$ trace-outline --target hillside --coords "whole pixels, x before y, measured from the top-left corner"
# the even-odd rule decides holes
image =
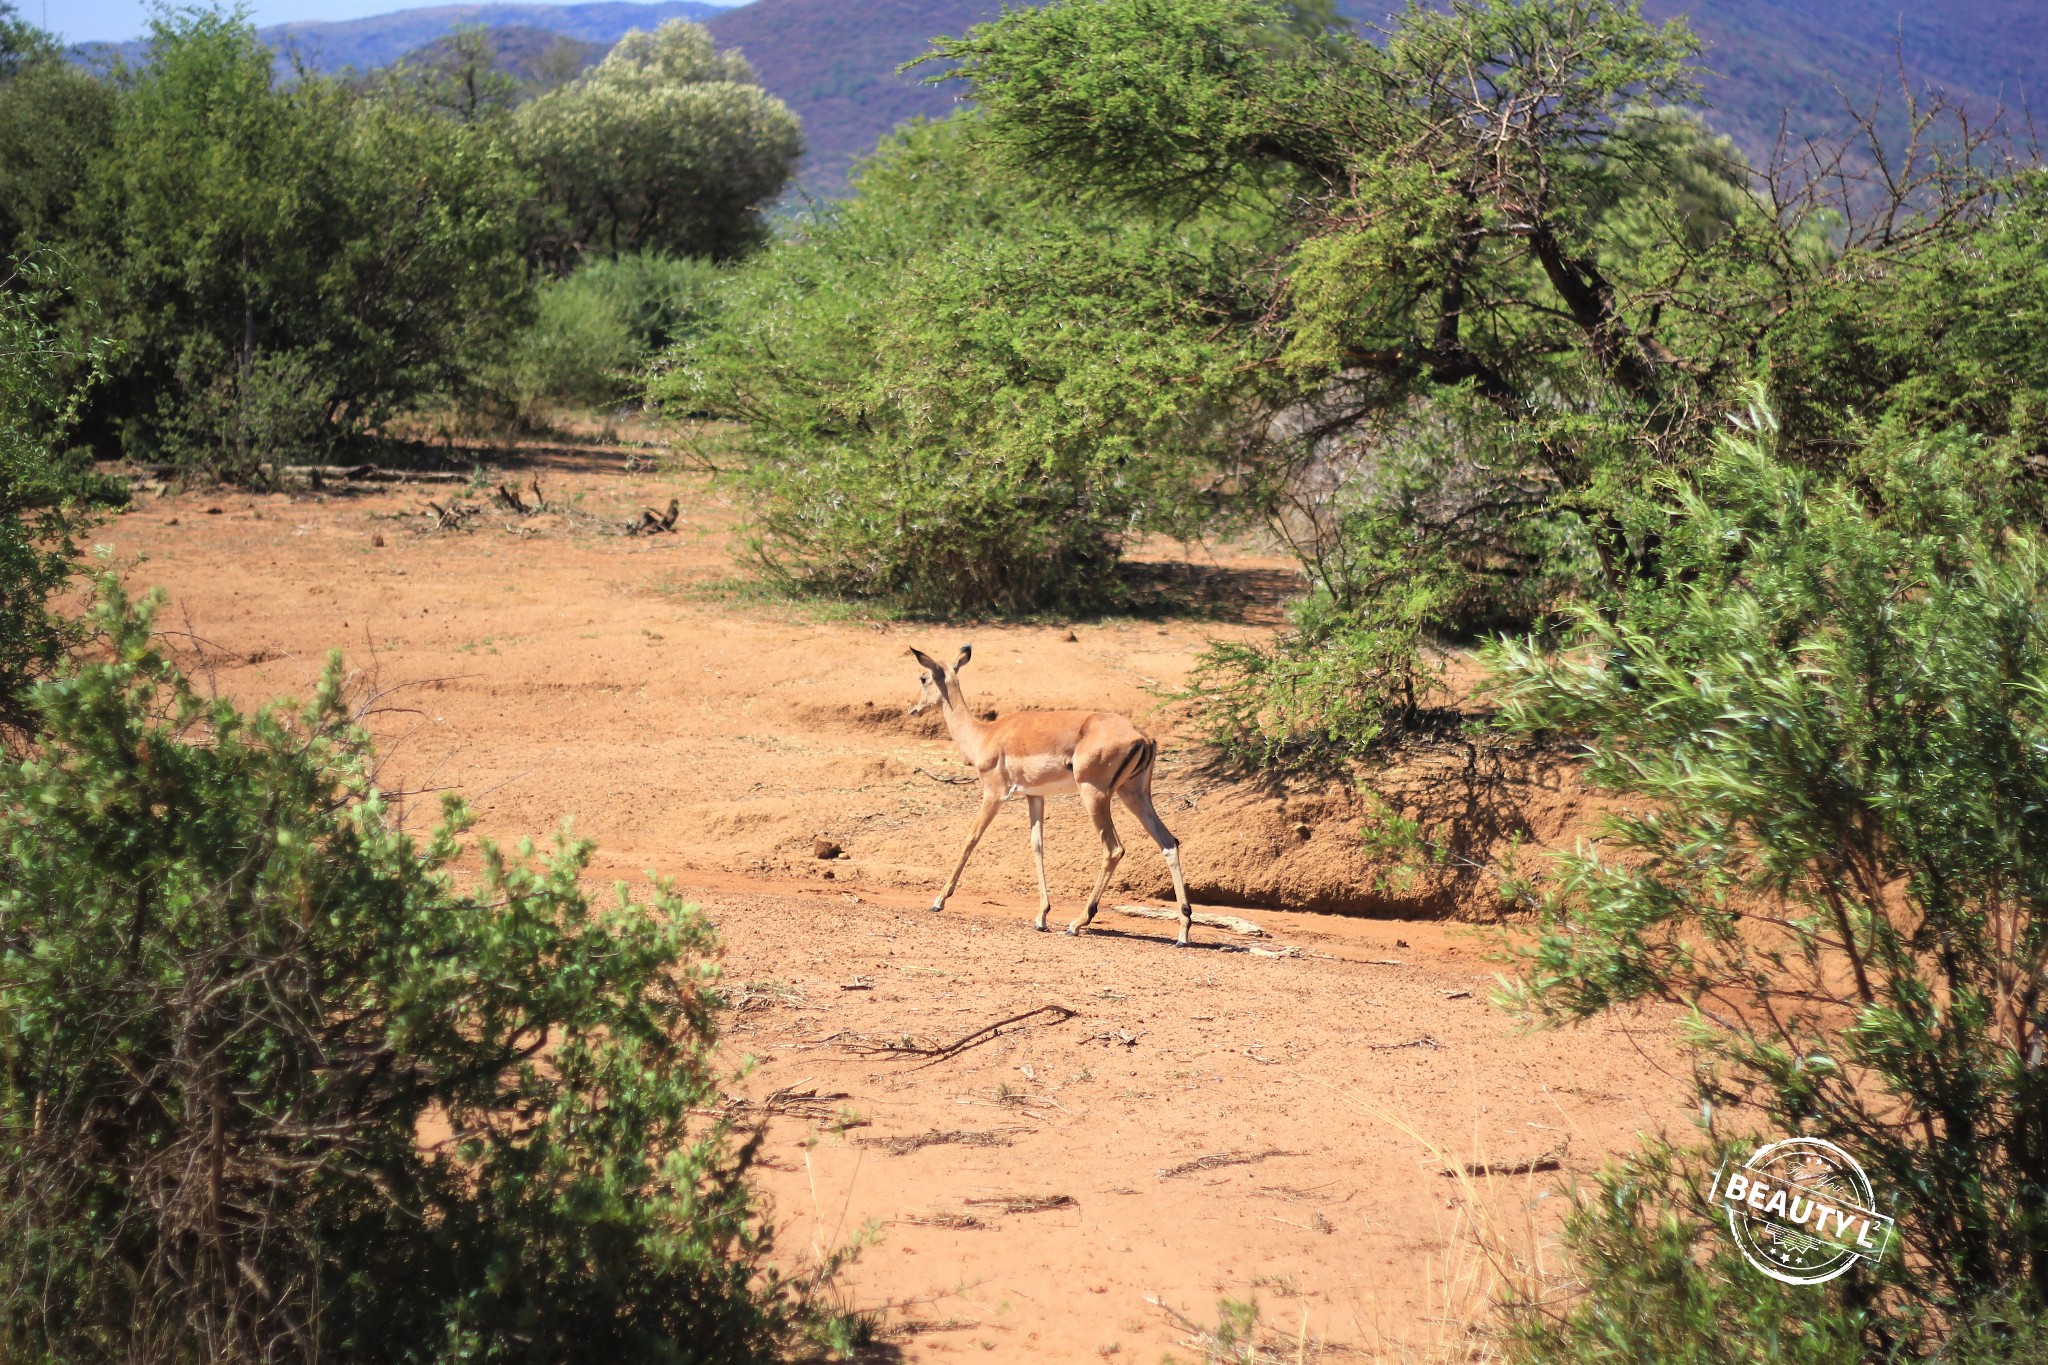
[[[620,0],[566,5],[488,4],[433,6],[347,21],[290,23],[261,29],[263,39],[281,50],[290,45],[316,70],[330,71],[348,67],[367,69],[384,65],[465,25],[545,30],[606,49],[632,28],[649,28],[670,17],[700,21],[718,12],[720,6],[701,0],[656,0],[652,3],[627,3]]]
[[[611,3],[447,5],[348,21],[295,23],[262,29],[263,38],[320,70],[376,67],[432,43],[463,23],[522,30],[514,46],[534,49],[533,29],[557,33],[602,50],[627,31],[676,17],[705,21],[722,45],[740,47],[759,69],[764,83],[802,116],[811,149],[801,179],[806,192],[824,197],[844,192],[847,169],[885,131],[911,116],[942,117],[958,103],[957,88],[928,85],[895,69],[925,51],[932,35],[958,33],[1001,12],[1003,0],[757,0],[737,7],[692,0]],[[1892,0],[1644,0],[1644,9],[1658,20],[1684,14],[1707,44],[1709,116],[1753,157],[1767,157],[1783,116],[1794,137],[1825,135],[1844,126],[1841,91],[1866,102],[1882,83],[1891,82],[1901,56],[1914,80],[1987,105],[2000,100],[2017,107],[2048,94],[2048,6],[2029,0],[1954,0],[1938,5]],[[1365,32],[1396,9],[1388,0],[1340,0],[1340,9]],[[133,57],[138,44],[117,48]]]
[[[829,196],[843,192],[847,170],[885,131],[914,116],[944,117],[960,100],[958,87],[925,85],[920,74],[900,74],[895,69],[924,52],[932,35],[956,33],[1001,13],[1002,0],[758,0],[718,14],[707,24],[722,46],[738,46],[756,66],[764,85],[795,109],[803,121],[809,150],[803,171],[803,188],[813,195]]]
[[[1706,84],[1711,120],[1756,159],[1766,156],[1778,133],[1781,114],[1793,136],[1825,135],[1844,126],[1843,94],[1866,105],[1881,84],[1895,103],[1900,59],[1916,85],[1941,89],[1986,108],[2002,101],[2015,109],[2048,96],[2048,7],[2028,0],[1948,0],[1938,5],[1904,0],[1644,0],[1645,13],[1662,20],[1684,14],[1707,45],[1704,61],[1714,74]]]
[[[1908,4],[1903,0],[1645,0],[1645,11],[1658,20],[1685,15],[1704,42],[1710,119],[1759,161],[1768,156],[1783,117],[1794,137],[1829,135],[1845,126],[1840,90],[1866,102],[1883,83],[1893,96],[1900,56],[1913,79],[1987,105],[2002,100],[2015,107],[2048,97],[2048,6],[2025,0],[1951,0],[1941,5]],[[713,16],[707,23],[723,44],[742,46],[771,88],[803,117],[812,148],[803,183],[815,195],[841,192],[846,168],[888,128],[911,116],[943,117],[960,98],[956,87],[931,87],[893,70],[925,50],[930,35],[958,33],[1001,12],[999,0],[756,0]],[[1389,0],[1341,0],[1341,10],[1367,32],[1396,10]]]

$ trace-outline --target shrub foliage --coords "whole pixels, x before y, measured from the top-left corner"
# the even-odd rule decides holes
[[[1591,781],[1624,799],[1600,846],[1564,856],[1536,937],[1514,950],[1512,1004],[1540,1022],[1563,1023],[1649,1000],[1687,1009],[1706,1115],[1840,1142],[1891,1192],[1908,1252],[1842,1292],[1866,1312],[1860,1338],[1871,1352],[1926,1345],[1919,1335],[2009,1289],[2048,1302],[2048,1101],[2039,1064],[2048,1027],[2041,991],[2048,906],[2048,547],[2036,533],[2010,529],[2009,466],[1967,440],[1866,449],[1851,481],[1825,479],[1772,458],[1772,423],[1758,415],[1695,485],[1670,493],[1661,584],[1640,589],[1620,615],[1582,614],[1578,648],[1557,656],[1510,644],[1495,655],[1506,724],[1582,737]]]
[[[402,831],[400,813],[375,784],[371,750],[347,707],[338,657],[309,704],[242,711],[202,696],[150,640],[154,601],[133,608],[109,579],[96,617],[106,656],[36,690],[42,747],[0,777],[0,1243],[0,1347],[10,1360],[764,1360],[782,1347],[804,1313],[796,1293],[771,1267],[743,1176],[748,1150],[717,1123],[691,1117],[717,1094],[711,929],[664,888],[649,903],[593,907],[579,886],[590,846],[565,837],[543,862],[459,841],[467,817],[453,799],[423,846]],[[475,885],[463,890],[453,867],[473,855]]]

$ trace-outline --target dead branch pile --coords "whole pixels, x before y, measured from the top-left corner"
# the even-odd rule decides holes
[[[536,474],[529,483],[535,500],[530,506],[525,502],[520,491],[509,488],[502,482],[497,485],[496,493],[499,501],[508,510],[522,517],[529,517],[549,510]]]
[[[672,498],[665,513],[656,513],[652,508],[643,508],[639,519],[627,527],[625,533],[631,535],[673,533],[680,511],[679,499]]]
[[[472,503],[452,499],[446,506],[428,499],[427,506],[431,511],[434,523],[430,529],[435,531],[465,530],[468,522],[480,514],[481,509]]]

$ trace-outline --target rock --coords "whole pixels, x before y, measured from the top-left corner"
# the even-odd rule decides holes
[[[835,842],[822,838],[816,838],[812,846],[812,852],[814,859],[827,860],[839,858],[843,852],[841,846]]]

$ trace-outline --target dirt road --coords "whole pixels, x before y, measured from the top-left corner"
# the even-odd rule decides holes
[[[735,1093],[759,1109],[777,1093],[764,1173],[790,1266],[873,1229],[843,1288],[854,1305],[886,1308],[884,1358],[1078,1361],[1200,1357],[1174,1313],[1213,1327],[1219,1299],[1258,1300],[1266,1329],[1305,1358],[1483,1358],[1484,1265],[1470,1238],[1469,1182],[1442,1175],[1445,1158],[1543,1170],[1479,1181],[1488,1208],[1528,1251],[1555,1222],[1551,1186],[1632,1145],[1634,1132],[1683,1126],[1668,1016],[1529,1037],[1485,1001],[1491,974],[1449,917],[1486,912],[1486,881],[1460,857],[1406,871],[1357,837],[1380,811],[1347,791],[1236,783],[1208,771],[1161,695],[1182,682],[1205,637],[1269,631],[1290,583],[1284,562],[1243,553],[1152,556],[1158,613],[1030,626],[934,627],[775,604],[736,586],[730,510],[697,479],[636,471],[633,451],[536,452],[518,476],[539,479],[550,510],[524,517],[473,494],[463,529],[433,530],[448,486],[297,495],[149,494],[98,533],[135,586],[162,585],[222,690],[244,700],[306,692],[330,646],[389,695],[376,721],[392,787],[461,789],[492,836],[545,835],[565,822],[599,842],[602,874],[673,876],[719,923],[735,998],[730,1053],[758,1059]],[[1182,841],[1195,900],[1260,924],[1260,938],[1199,926],[1195,950],[1173,951],[1165,922],[1108,912],[1088,936],[1036,935],[1022,810],[1001,817],[944,916],[924,911],[977,799],[936,723],[903,717],[917,687],[910,642],[947,656],[967,639],[976,650],[964,680],[977,705],[1123,709],[1161,738],[1160,810]],[[1568,767],[1536,759],[1490,768],[1451,745],[1387,776],[1387,807],[1453,830],[1478,854],[1515,835],[1555,844],[1584,824]],[[1046,827],[1056,915],[1071,916],[1093,873],[1098,847],[1073,801],[1053,801]],[[1160,906],[1170,892],[1162,862],[1133,828],[1110,903]],[[619,528],[674,495],[683,501],[676,534],[627,538]],[[1033,1016],[943,1058],[928,1051],[1030,1010]]]

